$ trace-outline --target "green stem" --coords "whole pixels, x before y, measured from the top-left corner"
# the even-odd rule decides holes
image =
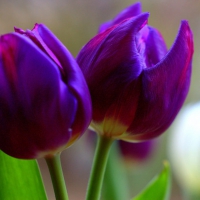
[[[45,159],[47,163],[48,167],[51,177],[55,194],[57,200],[68,200],[68,196],[67,192],[64,178],[61,165],[60,157],[60,153],[49,157],[47,157]]]
[[[114,145],[112,145],[111,151],[109,156],[105,174],[104,183],[103,182],[105,189],[104,187],[103,196],[104,198],[102,199],[111,200],[115,200],[130,199],[130,194],[126,171],[124,167],[124,162],[123,164],[121,157],[120,159],[119,145],[116,143],[119,141],[115,141]]]
[[[99,200],[100,198],[101,190],[106,167],[108,157],[110,148],[113,140],[111,138],[107,138],[102,136],[98,136],[98,141],[95,153],[94,158],[92,169],[89,182],[88,189],[86,197],[86,200]]]

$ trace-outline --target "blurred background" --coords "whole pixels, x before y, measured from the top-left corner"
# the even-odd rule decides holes
[[[32,29],[35,23],[45,23],[54,33],[67,47],[75,57],[78,53],[81,47],[93,37],[96,33],[100,24],[103,22],[113,18],[116,14],[124,8],[136,2],[132,0],[41,0],[0,0],[0,34],[12,32],[14,26],[24,29]],[[198,55],[200,51],[200,1],[196,0],[142,0],[143,12],[150,12],[149,24],[157,28],[162,34],[169,48],[170,48],[176,36],[181,20],[184,19],[188,20],[194,35],[195,51],[193,61],[193,73],[190,91],[185,104],[200,101],[200,92],[199,88],[200,82],[200,56]],[[87,136],[84,136],[70,148],[62,153],[62,160],[64,173],[70,199],[73,200],[80,200],[84,199],[93,153],[93,147],[88,147]],[[129,181],[129,186],[132,187],[132,196],[138,193],[162,168],[162,164],[163,160],[168,159],[168,140],[170,129],[156,140],[156,146],[152,151],[147,160],[141,162],[135,161],[130,164],[124,163]],[[53,200],[54,196],[50,178],[44,160],[40,158],[39,162],[42,169],[42,173],[48,193],[49,200]],[[183,199],[180,187],[173,176],[172,194],[171,197],[172,200],[179,200]]]

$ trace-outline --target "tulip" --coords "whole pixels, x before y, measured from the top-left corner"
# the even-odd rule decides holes
[[[93,38],[82,48],[77,57],[77,61],[80,66],[88,84],[92,100],[93,113],[91,127],[96,130],[99,134],[108,138],[125,140],[126,141],[142,141],[151,139],[157,137],[162,133],[170,126],[183,104],[189,90],[191,74],[191,67],[193,51],[193,37],[188,22],[184,20],[182,21],[175,41],[169,51],[159,31],[147,24],[149,13],[144,13],[138,14],[140,5],[138,2],[137,9],[133,6],[122,11],[114,20],[108,23],[101,28],[99,33]],[[132,16],[130,15],[132,9],[134,11]]]
[[[0,38],[0,132],[0,149],[11,156],[18,158],[30,159],[32,158],[45,157],[56,154],[72,144],[76,140],[80,137],[88,126],[91,120],[91,101],[88,88],[83,75],[77,63],[71,54],[59,40],[53,34],[45,25],[40,24],[36,24],[33,30],[24,31],[16,28],[16,32],[3,35]]]
[[[132,143],[121,140],[119,140],[118,143],[120,152],[125,161],[136,162],[138,161],[139,162],[147,160],[147,159],[151,154],[153,149],[154,143],[154,141],[152,140],[150,140],[138,143]]]

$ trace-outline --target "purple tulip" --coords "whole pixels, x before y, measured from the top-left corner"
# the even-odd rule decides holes
[[[133,143],[120,140],[119,141],[119,149],[124,159],[130,161],[143,161],[147,159],[150,155],[152,152],[154,148],[154,140],[150,140],[142,142],[137,143]]]
[[[138,14],[140,4],[136,4],[137,9],[133,6],[120,13],[113,21],[109,22],[110,26],[103,25],[104,28],[100,28],[100,32],[85,45],[79,53],[77,61],[81,68],[88,84],[92,100],[93,110],[93,114],[91,126],[100,134],[116,139],[120,139],[128,141],[143,141],[156,137],[165,131],[171,124],[183,104],[189,89],[191,74],[191,67],[193,51],[193,39],[191,31],[187,21],[182,21],[175,41],[170,50],[168,51],[165,43],[159,31],[154,28],[147,25],[148,13]],[[132,18],[130,14],[132,9],[134,10]]]
[[[0,37],[0,130],[0,149],[6,153],[14,157],[28,159],[51,155],[61,151],[73,143],[76,139],[80,137],[91,121],[91,101],[88,88],[83,75],[78,65],[73,57],[65,47],[53,34],[45,25],[40,24],[36,24],[33,30],[24,31],[20,29],[16,29],[16,33],[8,33]]]

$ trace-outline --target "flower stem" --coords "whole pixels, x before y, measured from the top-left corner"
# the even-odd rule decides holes
[[[94,158],[92,169],[89,182],[87,194],[86,196],[86,200],[99,200],[100,198],[101,190],[104,176],[107,162],[108,157],[110,148],[113,140],[111,138],[107,138],[99,135],[98,137],[98,141],[95,153]]]
[[[55,194],[57,200],[68,200],[68,196],[67,192],[64,178],[61,165],[60,157],[60,153],[52,156],[50,156],[45,158],[51,177]]]
[[[115,200],[130,199],[130,194],[126,171],[124,167],[124,163],[122,161],[120,157],[119,146],[117,143],[119,141],[115,141],[115,142],[112,146],[111,151],[109,156],[105,173],[104,183],[105,188],[103,192],[103,199],[108,200]]]

